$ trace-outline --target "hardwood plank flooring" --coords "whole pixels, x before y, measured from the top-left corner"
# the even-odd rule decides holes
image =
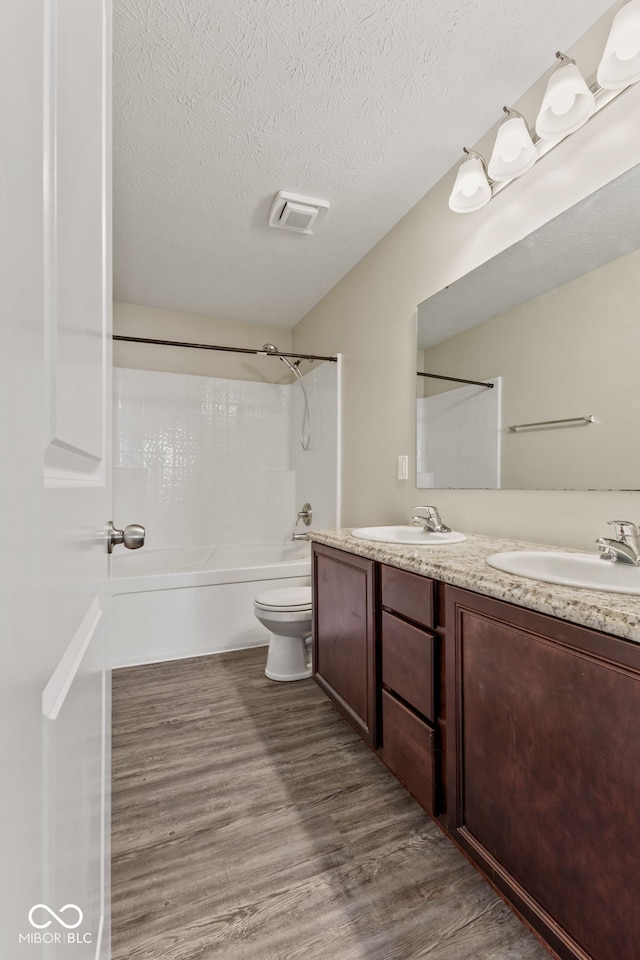
[[[548,960],[548,955],[332,707],[312,680],[276,684],[264,677],[265,647],[113,672],[112,896],[113,900],[113,960]]]

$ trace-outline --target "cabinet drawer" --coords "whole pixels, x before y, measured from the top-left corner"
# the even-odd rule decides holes
[[[427,812],[433,815],[437,812],[435,808],[434,778],[434,730],[386,691],[382,690],[382,736],[383,742],[382,757],[387,766]]]
[[[384,611],[382,617],[382,682],[390,688],[419,712],[431,720],[435,720],[434,699],[434,637],[422,630]]]
[[[386,565],[381,565],[381,593],[382,605],[413,621],[426,627],[433,628],[435,623],[434,583],[431,579]]]

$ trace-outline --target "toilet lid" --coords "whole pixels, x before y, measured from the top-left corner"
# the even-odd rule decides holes
[[[269,609],[290,610],[297,610],[311,607],[312,600],[311,595],[311,587],[296,587],[294,588],[287,588],[268,591],[257,596],[255,602],[258,606]]]

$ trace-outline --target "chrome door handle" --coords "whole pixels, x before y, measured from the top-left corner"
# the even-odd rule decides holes
[[[122,530],[116,529],[112,521],[109,521],[107,529],[107,549],[109,554],[112,553],[114,546],[122,544],[128,549],[138,549],[144,545],[145,539],[145,528],[138,524],[131,524],[127,526]]]

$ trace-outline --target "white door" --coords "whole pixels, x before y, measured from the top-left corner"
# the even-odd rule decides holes
[[[1,102],[0,197],[2,339],[0,346],[2,557],[2,644],[0,656],[1,758],[0,957],[10,960],[35,957],[76,958],[109,956],[108,852],[109,677],[105,667],[105,638],[108,616],[105,526],[110,517],[110,304],[111,300],[110,223],[110,0],[3,0],[0,39]]]

